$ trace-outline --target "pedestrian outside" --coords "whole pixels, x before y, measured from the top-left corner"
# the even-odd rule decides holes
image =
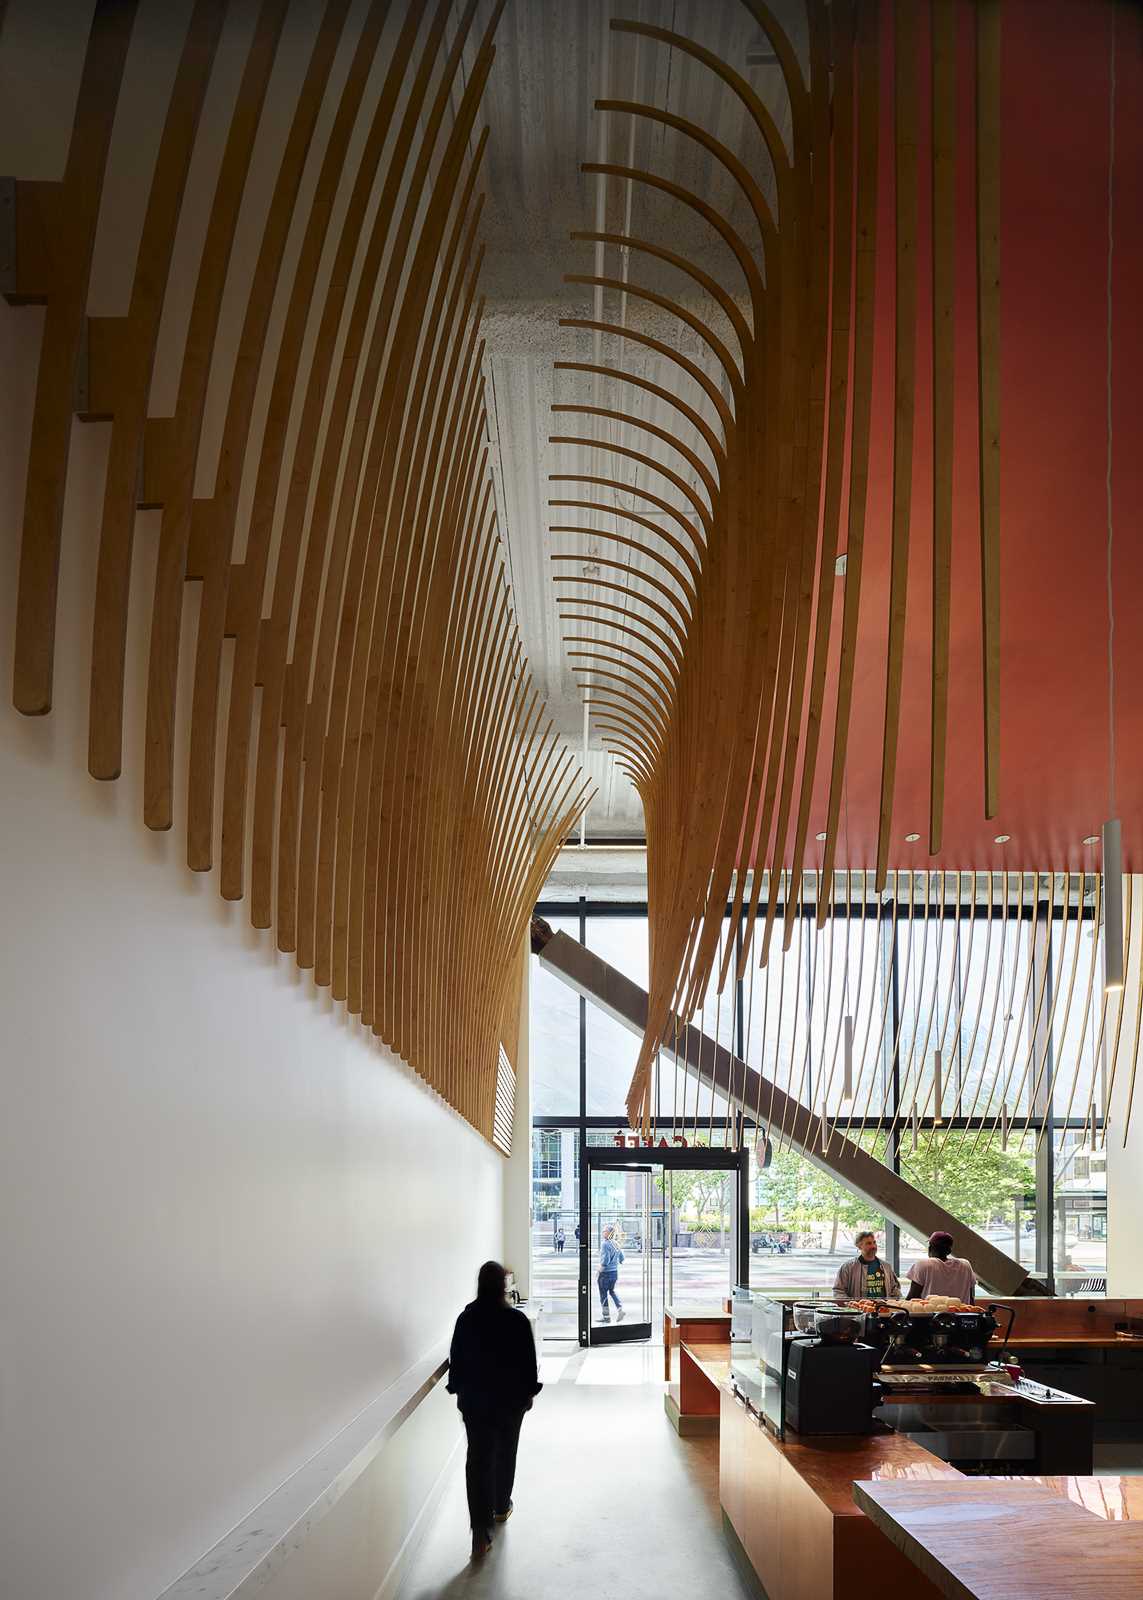
[[[622,1322],[625,1313],[616,1289],[619,1265],[624,1261],[624,1256],[615,1239],[615,1227],[609,1226],[604,1229],[597,1282],[601,1305],[603,1323],[610,1323],[610,1302],[613,1301],[617,1311],[616,1322]]]
[[[484,1556],[491,1547],[494,1522],[505,1522],[511,1513],[518,1441],[523,1418],[541,1389],[531,1322],[524,1313],[508,1304],[506,1293],[506,1269],[496,1261],[486,1262],[479,1270],[476,1299],[464,1308],[457,1320],[452,1340],[447,1390],[456,1396],[467,1435],[466,1483],[474,1559]]]

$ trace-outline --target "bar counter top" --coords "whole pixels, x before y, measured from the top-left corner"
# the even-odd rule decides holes
[[[898,1481],[858,1481],[853,1484],[854,1501],[926,1580],[952,1600],[1099,1600],[1143,1593],[1143,1480],[1136,1478],[1009,1478],[959,1477],[952,1482]]]
[[[869,1574],[876,1574],[877,1592],[908,1594],[910,1600],[934,1600],[938,1593],[858,1507],[853,1497],[854,1479],[931,1488],[936,1480],[959,1483],[962,1474],[907,1438],[890,1430],[863,1435],[798,1436],[788,1431],[785,1440],[776,1440],[736,1397],[730,1382],[721,1388],[720,1497],[725,1519],[743,1556],[770,1600],[836,1600],[869,1593]]]
[[[731,1378],[731,1364],[728,1344],[695,1343],[684,1339],[681,1348],[701,1370],[711,1383],[718,1389]]]
[[[1143,1349],[1143,1338],[1122,1338],[1117,1336],[1071,1335],[1044,1335],[1022,1337],[1016,1336],[1006,1341],[997,1339],[991,1340],[991,1347],[1016,1350],[1023,1349],[1079,1347],[1106,1349]]]
[[[858,1479],[899,1483],[906,1482],[927,1484],[962,1479],[963,1474],[902,1434],[890,1432],[861,1435],[825,1435],[802,1437],[789,1430],[781,1442],[767,1435],[768,1442],[787,1461],[835,1517],[861,1514],[853,1499],[853,1484]]]

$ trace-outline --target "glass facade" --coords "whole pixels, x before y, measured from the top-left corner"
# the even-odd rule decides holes
[[[886,915],[870,904],[833,917],[818,935],[811,908],[791,917],[788,955],[736,978],[733,948],[722,997],[713,980],[700,1018],[704,1029],[796,1095],[1065,1294],[1102,1292],[1106,1273],[1106,1177],[1102,1141],[1102,1075],[1077,1053],[1107,1046],[1081,1015],[1089,964],[1099,956],[1090,915],[1081,908],[1016,906],[986,922],[952,914],[919,892]],[[537,967],[532,988],[533,1109],[536,1126],[534,1248],[553,1269],[553,1295],[574,1316],[580,1140],[608,1145],[626,1125],[626,1098],[639,1045],[637,1037]],[[886,1220],[775,1137],[776,1150],[762,1139],[771,1108],[745,1105],[743,1137],[750,1148],[750,1280],[753,1288],[828,1291],[859,1227],[874,1229],[887,1258],[904,1271],[924,1249],[923,1241],[898,1236]],[[643,987],[648,979],[646,906],[579,902],[537,907],[549,924],[577,938]],[[655,1131],[705,1145],[736,1144],[725,1100],[662,1057],[654,1092]],[[664,1207],[664,1222],[680,1249],[714,1248],[705,1192]],[[626,1204],[620,1177],[606,1205],[618,1214]],[[1095,1084],[1089,1105],[1077,1105],[1078,1087]],[[772,940],[776,955],[784,933],[780,908]],[[737,937],[727,917],[722,949]],[[851,1029],[852,1047],[847,1071],[843,1038]]]

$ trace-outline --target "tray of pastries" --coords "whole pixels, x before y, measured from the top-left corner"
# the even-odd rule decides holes
[[[947,1312],[968,1313],[973,1312],[975,1308],[954,1297],[934,1295],[906,1300],[897,1299],[875,1300],[865,1298],[848,1302],[851,1307],[869,1314],[890,1315],[903,1311],[912,1316],[932,1316]]]

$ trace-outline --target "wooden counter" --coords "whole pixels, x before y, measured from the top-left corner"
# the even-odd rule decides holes
[[[855,1478],[925,1483],[962,1480],[961,1474],[909,1440],[895,1434],[801,1438],[791,1433],[781,1443],[771,1437],[724,1383],[721,1391],[720,1494],[724,1516],[736,1543],[770,1600],[841,1600],[841,1596],[889,1592],[895,1587],[912,1600],[933,1600],[939,1591],[918,1576],[907,1559],[858,1508],[852,1496]]]
[[[672,1379],[672,1351],[685,1341],[696,1344],[719,1343],[729,1345],[732,1316],[725,1306],[715,1307],[684,1308],[671,1305],[666,1307],[664,1313],[664,1378],[669,1384]]]
[[[854,1500],[890,1542],[913,1563],[927,1585],[956,1600],[1110,1600],[1143,1592],[1143,1486],[1138,1479],[1062,1478],[991,1479],[978,1477],[938,1483],[921,1481],[861,1481],[853,1483]]]
[[[702,1343],[686,1339],[680,1344],[674,1377],[670,1380],[664,1402],[668,1418],[681,1436],[709,1435],[719,1433],[720,1386],[731,1378],[730,1342]]]

